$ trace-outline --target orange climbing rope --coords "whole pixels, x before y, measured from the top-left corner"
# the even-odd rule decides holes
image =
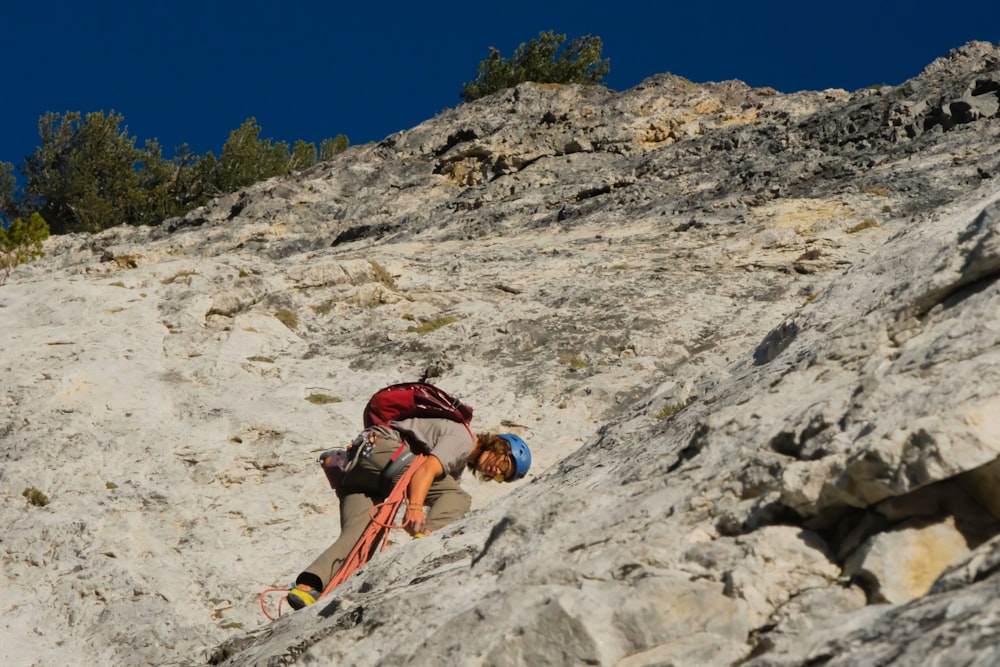
[[[388,530],[403,527],[392,523],[405,497],[407,487],[413,474],[424,460],[425,455],[417,455],[394,486],[386,500],[374,506],[370,511],[370,523],[350,553],[317,600],[323,598],[360,568],[378,551],[384,550],[387,545]],[[259,599],[262,611],[269,621],[276,620],[266,611],[265,596],[275,592],[287,592],[291,588],[283,587],[270,587],[261,592]],[[284,597],[278,603],[278,616],[280,618]]]
[[[319,598],[324,597],[338,585],[344,581],[367,562],[376,551],[375,544],[380,543],[378,551],[385,549],[389,529],[403,527],[391,524],[400,506],[404,499],[409,480],[424,460],[425,455],[417,455],[396,484],[386,500],[371,509],[371,520],[368,527],[322,593]]]
[[[282,615],[282,609],[285,599],[284,595],[279,601],[277,615],[276,617],[271,615],[266,608],[265,599],[268,594],[276,592],[286,593],[291,589],[287,587],[271,587],[262,591],[259,596],[259,603],[263,614],[268,620],[273,621]]]

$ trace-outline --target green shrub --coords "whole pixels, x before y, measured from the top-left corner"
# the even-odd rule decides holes
[[[5,284],[15,267],[21,264],[30,262],[44,255],[42,249],[43,241],[49,237],[49,228],[42,216],[37,213],[33,213],[26,224],[21,218],[15,219],[6,229],[0,224],[0,285]]]
[[[19,196],[13,165],[0,161],[0,213],[10,218],[27,211],[38,211],[49,223],[52,233],[95,232],[123,224],[156,224],[168,217],[181,215],[214,197],[271,177],[308,168],[320,160],[327,160],[349,147],[346,135],[322,141],[318,152],[314,144],[298,140],[292,145],[259,138],[261,130],[252,116],[230,134],[218,158],[210,152],[200,157],[186,144],[179,146],[173,159],[164,159],[160,145],[154,140],[137,147],[137,138],[129,136],[122,114],[101,111],[84,114],[79,112],[47,113],[38,119],[40,145],[19,170],[24,177],[23,191]]]
[[[599,37],[586,36],[575,38],[560,52],[560,48],[567,39],[566,35],[557,35],[549,31],[540,33],[537,39],[520,45],[510,59],[504,59],[496,48],[490,46],[488,58],[479,63],[477,77],[471,82],[464,84],[460,97],[468,102],[527,81],[543,83],[598,85],[610,70],[609,59],[601,59],[603,45]]]
[[[0,214],[11,217],[16,217],[17,213],[17,207],[15,199],[17,188],[17,182],[15,174],[14,165],[11,163],[0,161]]]
[[[144,148],[136,147],[136,138],[129,136],[121,115],[112,111],[106,115],[102,111],[83,115],[78,112],[48,113],[39,118],[38,126],[41,145],[26,160],[22,172],[25,178],[25,208],[39,211],[49,223],[54,234],[73,232],[95,232],[122,224],[143,224],[156,223],[181,211],[170,199],[168,190],[175,169],[162,155],[161,147],[154,141],[147,141]]]
[[[328,160],[348,147],[347,137],[343,135],[321,141],[318,154],[315,145],[297,139],[291,148],[284,142],[272,143],[272,139],[260,139],[261,128],[251,116],[238,128],[232,131],[224,146],[211,180],[216,190],[220,192],[230,192],[274,176],[280,176],[296,170],[303,170],[315,164],[317,159]],[[209,152],[206,156],[214,163],[214,156]]]
[[[289,163],[289,146],[282,141],[274,145],[270,139],[259,139],[261,129],[254,118],[250,117],[240,127],[232,131],[222,150],[218,163],[215,182],[217,189],[222,192],[230,192],[264,179],[287,172]]]
[[[325,139],[321,141],[319,149],[319,161],[325,161],[332,159],[334,156],[347,150],[349,146],[349,141],[347,135],[339,134],[331,139]]]

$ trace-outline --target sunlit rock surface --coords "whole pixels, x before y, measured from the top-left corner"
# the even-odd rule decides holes
[[[895,88],[784,94],[735,82],[696,84],[664,73],[626,91],[527,84],[453,109],[377,144],[358,146],[305,172],[259,184],[157,226],[51,238],[43,260],[18,268],[0,292],[0,491],[2,495],[0,661],[7,665],[119,664],[568,665],[984,665],[999,662],[1000,462],[1000,49],[973,42],[931,63],[921,75]],[[394,536],[392,546],[321,603],[269,623],[257,603],[261,590],[287,582],[338,534],[337,502],[315,462],[318,452],[353,438],[369,394],[388,383],[426,377],[476,407],[475,428],[518,432],[533,446],[535,465],[525,482],[503,486],[466,479],[475,507],[466,518],[420,541]]]

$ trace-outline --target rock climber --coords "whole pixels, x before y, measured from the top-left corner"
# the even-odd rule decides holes
[[[338,486],[341,532],[336,541],[298,575],[286,599],[294,610],[314,603],[348,557],[369,524],[370,512],[375,505],[384,501],[394,485],[413,461],[415,454],[426,454],[412,475],[406,489],[407,508],[402,525],[410,535],[421,537],[462,517],[471,508],[471,496],[460,487],[459,479],[464,469],[470,469],[482,481],[509,482],[524,478],[531,464],[531,453],[524,440],[513,434],[472,434],[465,424],[447,419],[420,417],[373,426],[359,435],[363,448],[357,464],[344,475]],[[424,506],[430,508],[425,516]]]

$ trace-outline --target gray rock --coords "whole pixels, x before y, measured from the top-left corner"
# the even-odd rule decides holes
[[[993,664],[996,660],[1000,431],[1000,188],[991,175],[998,173],[1000,49],[975,41],[949,53],[900,86],[858,91],[808,91],[787,95],[734,82],[697,84],[663,73],[629,90],[526,84],[452,109],[377,144],[358,146],[304,172],[254,185],[159,225],[48,239],[45,259],[19,268],[1,289],[0,440],[2,662],[13,665],[115,664],[594,665]],[[261,590],[286,584],[338,531],[336,500],[315,463],[318,452],[353,439],[368,395],[387,383],[427,377],[476,407],[476,429],[518,432],[532,444],[535,465],[525,482],[503,486],[466,480],[475,509],[460,521],[420,541],[400,538],[321,603],[269,623],[259,609]],[[262,600],[273,615],[281,593]]]

